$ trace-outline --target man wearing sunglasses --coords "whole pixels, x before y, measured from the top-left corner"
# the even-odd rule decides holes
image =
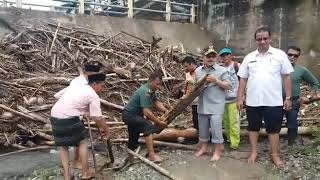
[[[225,90],[231,89],[230,81],[230,77],[227,69],[219,65],[218,66],[217,57],[218,54],[211,45],[207,48],[203,50],[203,66],[198,67],[195,72],[196,72],[196,81],[198,81],[205,76],[207,76],[207,88],[199,95],[198,102],[198,117],[199,135],[199,139],[200,149],[194,154],[198,157],[208,153],[208,143],[210,139],[210,132],[212,137],[211,142],[215,144],[215,149],[212,157],[210,161],[218,161],[222,155],[223,146],[222,121],[224,111],[225,101]],[[209,132],[210,126],[211,130]]]
[[[318,80],[315,77],[307,68],[301,65],[297,64],[296,64],[298,60],[301,53],[301,49],[299,47],[295,46],[290,46],[287,51],[287,54],[290,61],[295,71],[291,73],[292,89],[292,109],[284,113],[286,117],[288,130],[288,145],[291,146],[293,145],[295,140],[297,136],[298,127],[298,123],[297,119],[300,106],[300,85],[302,81],[302,80],[306,82],[310,85],[311,89],[310,95],[306,97],[311,100],[315,98],[316,98],[316,91],[318,90],[319,84]]]
[[[237,62],[232,61],[232,53],[230,48],[224,47],[226,48],[222,48],[219,52],[219,54],[221,61],[221,65],[227,68],[228,71],[230,76],[231,88],[230,90],[226,90],[226,101],[223,119],[223,124],[225,132],[227,139],[230,143],[230,148],[236,150],[234,149],[238,149],[240,141],[240,129],[239,114],[236,105],[237,89],[238,91],[239,82],[238,78],[237,73],[239,69],[239,63]]]
[[[249,138],[251,146],[251,153],[248,159],[248,163],[255,163],[258,155],[257,152],[257,143],[260,129],[262,126],[262,120],[264,121],[271,148],[271,157],[275,166],[279,168],[283,166],[283,163],[279,155],[279,135],[283,118],[283,109],[287,110],[287,111],[291,109],[291,92],[292,94],[290,73],[294,71],[285,52],[270,46],[271,40],[271,30],[265,26],[256,30],[254,37],[256,42],[257,50],[254,51],[246,55],[239,69],[238,76],[240,76],[240,80],[237,98],[237,106],[240,111],[244,105],[244,93],[246,89],[246,109],[248,124]],[[284,102],[282,95],[282,80],[283,82],[286,95]]]

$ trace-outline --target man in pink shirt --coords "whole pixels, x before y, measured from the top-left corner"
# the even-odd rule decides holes
[[[67,90],[71,87],[75,86],[84,85],[88,84],[88,75],[96,74],[99,73],[102,66],[102,65],[100,62],[96,61],[92,61],[84,66],[83,73],[79,75],[79,76],[75,78],[71,81],[69,86],[61,90],[53,96],[57,99],[59,99],[65,92]]]
[[[86,136],[87,138],[87,132],[84,126],[79,117],[83,115],[88,111],[91,118],[94,119],[99,128],[102,129],[105,138],[108,138],[108,127],[105,121],[102,116],[100,105],[100,99],[98,95],[104,88],[105,74],[94,74],[88,76],[88,85],[84,85],[80,88],[76,87],[70,87],[61,97],[54,105],[51,111],[51,118],[52,130],[56,146],[60,146],[60,156],[64,171],[64,180],[69,180],[71,176],[69,170],[69,155],[68,146],[78,146],[79,150],[79,154],[81,162],[82,172],[82,179],[88,179],[94,176],[93,175],[88,167],[87,161],[88,157]]]

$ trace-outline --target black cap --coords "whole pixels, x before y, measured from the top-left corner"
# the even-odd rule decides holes
[[[101,67],[101,66],[94,65],[88,64],[84,66],[84,70],[87,72],[99,72]]]
[[[90,83],[99,82],[104,82],[106,78],[106,75],[101,73],[97,74],[88,75],[88,81],[89,85]]]

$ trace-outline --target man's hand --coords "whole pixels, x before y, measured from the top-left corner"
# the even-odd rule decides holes
[[[244,105],[244,100],[242,98],[238,98],[236,105],[239,112],[240,111],[243,109]]]
[[[291,110],[292,106],[292,101],[288,99],[287,98],[284,102],[284,106],[283,104],[285,110],[287,111]]]
[[[160,120],[157,124],[157,126],[161,128],[162,129],[163,129],[167,127],[167,125],[164,121]]]
[[[206,78],[206,82],[209,83],[216,83],[217,82],[217,78],[216,77],[212,75],[208,75]]]
[[[101,138],[108,140],[109,140],[111,135],[110,136],[109,130],[107,131],[101,131]]]

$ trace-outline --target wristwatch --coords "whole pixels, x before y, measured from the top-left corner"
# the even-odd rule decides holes
[[[292,100],[292,97],[288,96],[284,99],[287,100]]]

